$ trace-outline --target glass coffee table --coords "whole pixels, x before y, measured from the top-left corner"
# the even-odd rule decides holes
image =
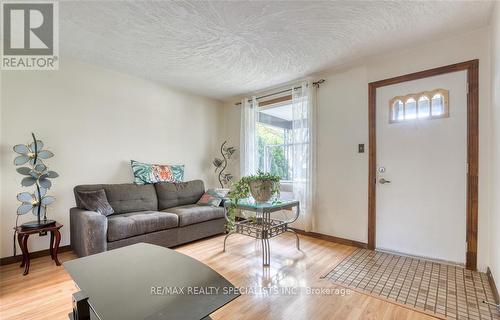
[[[69,314],[69,319],[88,320],[136,320],[140,319],[151,320],[161,320],[210,319],[209,315],[239,296],[239,290],[220,274],[198,260],[170,249],[146,243],[136,244],[65,262],[63,265],[74,281],[80,291],[73,295],[73,313]]]
[[[300,214],[300,205],[298,200],[280,200],[267,203],[257,203],[252,199],[242,199],[237,202],[236,208],[241,210],[255,212],[255,217],[246,218],[242,220],[235,221],[233,229],[225,236],[224,241],[223,252],[226,252],[226,242],[229,236],[233,234],[240,234],[252,237],[261,240],[263,265],[270,266],[270,250],[269,239],[279,235],[285,232],[291,232],[295,234],[296,238],[296,245],[298,250],[300,250],[300,244],[298,234],[288,226],[297,220]],[[289,220],[285,220],[273,219],[271,216],[273,212],[285,210],[293,211],[295,207],[295,215]],[[231,203],[229,200],[224,203],[226,221],[230,222],[228,215],[228,210]]]

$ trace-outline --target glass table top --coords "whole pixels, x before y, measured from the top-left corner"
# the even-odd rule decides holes
[[[237,206],[240,208],[252,209],[256,210],[265,209],[276,209],[278,210],[283,208],[287,208],[299,205],[299,201],[295,200],[285,200],[279,199],[275,200],[271,200],[265,203],[258,203],[252,198],[246,198],[238,200]],[[230,199],[225,202],[225,206],[229,206],[231,203]]]
[[[140,243],[129,246],[69,261],[63,264],[80,290],[89,297],[89,303],[100,319],[105,320],[135,320],[139,319],[160,320],[202,319],[237,297],[239,293],[233,285],[222,276],[204,264],[188,256],[163,247],[144,243]],[[210,292],[201,292],[196,288],[211,288]]]

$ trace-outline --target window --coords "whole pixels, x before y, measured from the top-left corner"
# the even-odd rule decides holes
[[[419,97],[418,104],[418,110],[419,110],[418,114],[418,118],[426,118],[430,117],[430,100],[427,96],[423,95],[424,96]]]
[[[398,96],[391,99],[389,104],[390,112],[390,123],[408,121],[418,119],[433,119],[449,117],[448,94],[448,90],[440,89],[434,89],[436,90],[422,92],[417,94],[409,94],[405,96]]]
[[[391,119],[396,120],[394,121],[404,120],[404,106],[402,101],[401,100],[397,100],[393,103],[392,108],[393,115]]]
[[[444,113],[444,98],[442,94],[438,93],[432,97],[432,114],[439,115],[445,114]]]
[[[268,104],[262,103],[259,108],[256,126],[257,148],[257,168],[265,172],[269,172],[280,176],[283,181],[292,181],[292,149],[293,147],[291,134],[292,130],[292,121],[293,117],[292,108],[292,103],[291,99],[272,104]]]
[[[405,103],[404,106],[404,118],[405,120],[410,119],[416,119],[417,117],[417,107],[416,100],[413,98],[408,98]]]

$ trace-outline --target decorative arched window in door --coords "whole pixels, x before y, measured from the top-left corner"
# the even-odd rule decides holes
[[[444,118],[449,117],[449,91],[444,89],[436,89],[431,91],[426,91],[414,94],[410,94],[403,96],[398,96],[391,99],[389,103],[389,123],[408,121]]]

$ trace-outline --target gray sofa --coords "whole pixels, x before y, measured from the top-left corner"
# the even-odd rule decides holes
[[[141,185],[131,184],[113,184],[79,185],[74,188],[76,203],[77,207],[70,209],[71,247],[78,256],[85,256],[141,242],[151,243],[167,247],[174,246],[225,232],[224,208],[220,207],[202,206],[196,204],[205,191],[203,181],[196,180],[182,183],[162,183]],[[105,216],[96,212],[84,210],[76,195],[76,191],[93,191],[104,189],[109,202],[115,213],[109,216]]]

